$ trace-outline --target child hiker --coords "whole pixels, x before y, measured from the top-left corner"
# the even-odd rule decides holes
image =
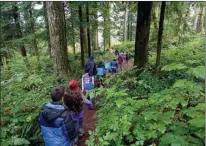
[[[94,76],[91,76],[87,73],[83,75],[82,78],[82,90],[85,91],[83,90],[88,91],[94,89]]]
[[[62,87],[56,87],[51,90],[51,94],[52,102],[48,103],[43,106],[43,110],[39,115],[38,120],[42,133],[45,145],[46,146],[72,146],[72,145],[77,138],[78,136],[78,129],[77,120],[73,119],[71,113],[72,113],[70,109],[65,109],[62,102],[61,103],[62,98],[64,95],[64,88]],[[72,105],[76,102],[71,102]]]
[[[118,68],[118,61],[117,63],[116,59],[113,59],[112,63],[111,61],[111,66],[112,74],[116,73]]]
[[[122,70],[123,58],[121,53],[118,57],[118,62],[120,70]]]
[[[94,109],[94,107],[91,101],[90,101],[86,98],[85,97],[82,93],[82,92],[78,85],[77,81],[73,80],[71,80],[68,84],[69,87],[68,92],[68,93],[73,94],[74,94],[75,97],[72,96],[72,99],[73,97],[75,101],[75,98],[79,98],[80,95],[81,97],[82,101],[83,99],[83,103],[85,103],[89,108],[90,109]],[[82,136],[84,134],[83,123],[83,114],[84,116],[83,107],[80,111],[76,112],[73,113],[73,117],[76,117],[74,118],[79,120],[79,136]],[[79,93],[81,94],[79,95],[77,95],[76,92]],[[69,105],[68,107],[70,107]],[[79,97],[76,97],[77,96]]]
[[[97,76],[98,76],[102,77],[105,76],[105,68],[103,64],[101,63],[103,62],[100,62],[97,67]]]
[[[105,63],[106,74],[108,75],[109,71],[110,73],[111,67],[111,63],[108,57],[107,60]]]

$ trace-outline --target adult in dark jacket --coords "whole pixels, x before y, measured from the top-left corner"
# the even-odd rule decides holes
[[[91,76],[95,76],[97,72],[96,71],[96,65],[94,61],[93,56],[89,56],[91,57],[89,58],[87,64],[85,65],[85,69],[84,69],[86,74],[87,73],[88,73],[90,77]]]
[[[63,104],[62,104],[61,100],[64,94],[64,89],[61,87],[55,87],[57,88],[53,88],[51,92],[52,102],[48,103],[43,106],[43,112],[41,112],[38,118],[39,123],[42,133],[45,144],[45,146],[72,146],[73,142],[77,139],[78,133],[78,125],[77,120],[73,120],[72,115],[70,110],[64,108]]]

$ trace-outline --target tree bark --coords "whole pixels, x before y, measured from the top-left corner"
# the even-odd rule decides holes
[[[19,17],[18,8],[17,6],[13,6],[13,17],[15,21],[16,33],[17,33],[16,37],[19,38],[23,38],[23,36],[20,25],[19,21]],[[24,45],[23,42],[20,46],[20,50],[21,54],[23,57],[27,57],[27,53]]]
[[[124,41],[127,41],[127,34],[128,32],[127,33],[128,29],[128,25],[127,27],[128,21],[128,12],[129,14],[128,5],[128,1],[126,4],[125,12],[124,25]]]
[[[84,36],[83,37],[84,33],[83,31],[84,31],[82,24],[83,26],[82,22],[83,24],[82,10],[82,6],[80,3],[79,8],[79,12],[80,26],[80,38],[81,52],[81,64],[83,69],[84,67],[84,50],[83,46]]]
[[[135,50],[134,66],[138,66],[136,67],[139,68],[139,69],[145,66],[145,65],[148,61],[148,43],[149,39],[150,25],[151,16],[152,2],[146,1],[148,2],[138,2],[137,6],[138,8],[137,18],[136,33]]]
[[[46,1],[43,2],[44,12],[44,19],[46,31],[46,38],[48,42],[48,53],[51,59],[51,44],[50,39],[49,28],[48,19],[46,5]]]
[[[86,11],[87,25],[87,32],[88,46],[88,55],[90,58],[91,54],[91,50],[90,39],[90,30],[89,17],[89,4],[87,3],[86,7]]]
[[[157,47],[157,51],[156,66],[156,74],[158,74],[159,67],[160,63],[161,53],[162,39],[163,30],[164,26],[164,18],[166,3],[167,2],[163,1],[161,7],[160,18],[159,25],[158,38]]]
[[[46,2],[47,6],[48,19],[50,31],[51,50],[52,59],[54,68],[57,75],[68,75],[69,71],[68,72],[69,66],[69,62],[67,56],[67,48],[66,43],[67,45],[66,38],[66,34],[65,36],[66,30],[65,26],[64,13],[64,8],[62,2],[57,2],[57,1],[55,2]]]

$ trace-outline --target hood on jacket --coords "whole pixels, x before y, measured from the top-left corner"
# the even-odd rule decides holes
[[[51,121],[55,120],[56,119],[63,113],[65,109],[62,104],[61,102],[52,102],[50,103],[49,103],[43,106],[43,110],[42,115],[46,120]]]

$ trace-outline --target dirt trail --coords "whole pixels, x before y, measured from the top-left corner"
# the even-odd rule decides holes
[[[96,110],[89,110],[87,106],[85,104],[84,107],[84,113],[83,122],[84,130],[85,134],[80,138],[78,142],[78,146],[86,146],[86,144],[85,143],[89,136],[88,132],[89,130],[93,131],[95,130],[96,114]],[[126,66],[126,68],[131,67],[133,66],[133,62],[129,61],[128,64],[123,64],[124,69]]]

